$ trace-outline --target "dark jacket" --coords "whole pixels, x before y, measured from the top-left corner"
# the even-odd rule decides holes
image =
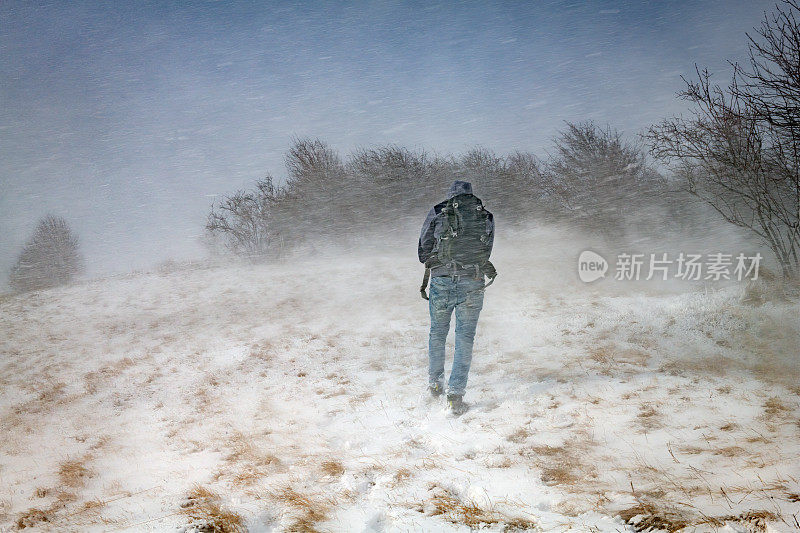
[[[429,212],[423,224],[418,244],[418,256],[421,263],[425,263],[433,253],[435,247],[442,230],[442,217],[438,216],[446,205],[448,200],[460,194],[472,194],[472,187],[469,182],[457,180],[453,182],[449,190],[447,199],[435,205]],[[433,277],[467,273],[469,272],[458,269],[454,271],[443,265],[439,265],[431,269],[431,274]],[[487,221],[489,234],[488,245],[490,252],[493,244],[494,234],[494,224],[493,215],[489,214],[489,217]]]

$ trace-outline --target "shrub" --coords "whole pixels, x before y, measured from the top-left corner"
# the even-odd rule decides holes
[[[33,234],[26,244],[11,271],[9,281],[12,291],[23,292],[44,289],[67,284],[73,281],[75,277],[83,271],[84,261],[79,249],[79,242],[77,237],[63,218],[49,215],[39,221]]]

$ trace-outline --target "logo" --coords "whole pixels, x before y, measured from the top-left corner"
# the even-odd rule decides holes
[[[592,282],[604,277],[608,269],[608,263],[603,257],[596,253],[585,249],[580,255],[578,259],[578,274],[581,281],[588,283]]]

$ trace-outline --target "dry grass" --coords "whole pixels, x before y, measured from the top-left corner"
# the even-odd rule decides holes
[[[84,502],[79,511],[95,511],[106,506],[107,502],[98,498],[97,498]]]
[[[405,482],[412,477],[412,473],[409,469],[405,468],[400,468],[393,476],[392,481],[392,485],[395,486],[399,485]]]
[[[607,346],[592,346],[589,351],[590,358],[594,361],[603,365],[610,365],[615,362],[614,357],[613,347]]]
[[[276,492],[270,493],[271,498],[284,505],[292,515],[292,522],[284,531],[313,533],[317,532],[316,525],[321,522],[327,519],[329,511],[333,505],[333,502],[309,495],[300,493],[288,486]]]
[[[49,372],[43,371],[41,376],[31,380],[31,384],[23,383],[17,383],[20,389],[27,390],[35,395],[33,398],[12,406],[0,419],[0,426],[4,426],[5,432],[10,435],[16,433],[31,434],[37,425],[38,417],[51,413],[55,408],[62,407],[79,398],[81,395],[67,394],[67,383],[56,381],[49,377]]]
[[[78,497],[74,493],[62,490],[57,490],[56,495],[56,500],[51,507],[50,511],[55,511],[63,508],[70,503],[77,501]]]
[[[242,469],[232,475],[231,479],[236,485],[243,486],[251,486],[257,483],[268,474],[261,470],[254,470]],[[217,478],[223,477],[226,472],[220,472]]]
[[[593,466],[584,464],[578,454],[583,454],[587,449],[585,445],[573,441],[560,446],[541,445],[525,447],[519,451],[520,455],[534,462],[541,470],[541,480],[548,485],[571,486],[584,482],[597,476],[596,470]]]
[[[731,522],[745,524],[749,525],[751,530],[762,532],[766,532],[767,521],[773,521],[779,519],[779,516],[769,511],[759,510],[752,510],[736,515],[730,515],[726,516],[709,518],[700,522],[700,524],[708,524],[717,527],[722,527],[727,522]]]
[[[262,453],[253,443],[250,437],[240,432],[235,432],[228,440],[223,443],[224,448],[231,450],[229,454],[225,457],[225,461],[235,463],[244,462],[262,464],[270,464],[278,459],[274,455]]]
[[[265,340],[260,343],[254,344],[251,347],[250,357],[260,360],[265,363],[273,360],[276,349],[270,341]]]
[[[675,510],[657,509],[654,505],[640,503],[635,506],[618,512],[620,517],[637,532],[646,532],[659,530],[671,533],[680,531],[686,528],[706,525],[711,526],[715,529],[724,527],[726,523],[738,523],[748,526],[748,530],[762,532],[766,531],[768,521],[779,520],[779,516],[772,512],[760,510],[752,510],[736,515],[728,515],[712,517],[703,515],[700,519],[692,519]]]
[[[245,533],[247,529],[241,515],[225,508],[221,505],[217,494],[199,485],[195,485],[187,496],[187,500],[182,506],[181,513],[190,518],[201,531],[209,533]]]
[[[671,533],[676,532],[686,527],[690,524],[686,518],[679,514],[672,511],[658,510],[651,505],[640,503],[633,507],[620,511],[619,515],[625,523],[631,525],[636,532],[663,530]]]
[[[674,376],[706,376],[723,377],[731,371],[746,370],[745,365],[739,361],[719,354],[697,359],[689,359],[689,358],[665,361],[658,369],[659,372]]]
[[[324,461],[320,466],[323,473],[327,476],[334,477],[338,477],[345,473],[345,469],[341,462],[334,460],[330,460],[328,461]]]
[[[363,403],[370,399],[374,394],[370,392],[364,392],[353,396],[349,399],[350,406],[354,406]]]
[[[606,375],[610,375],[613,369],[621,368],[625,365],[636,367],[643,367],[647,365],[650,355],[643,350],[636,348],[630,348],[620,349],[614,345],[605,344],[592,346],[589,350],[590,359],[600,364],[604,369],[600,372]]]
[[[87,480],[96,474],[84,465],[89,458],[85,457],[83,458],[63,461],[59,466],[58,475],[60,482],[64,485],[71,488],[79,488],[84,486]]]
[[[68,386],[63,382],[48,383],[44,388],[38,390],[38,395],[37,397],[38,401],[47,404],[53,404],[63,398],[65,389]]]
[[[466,525],[471,528],[475,528],[485,525],[496,524],[498,520],[494,513],[489,510],[485,510],[475,503],[468,501],[463,501],[446,492],[433,497],[430,502],[433,508],[430,514],[434,516],[440,516],[453,523]]]
[[[19,514],[16,521],[17,530],[31,527],[44,528],[50,530],[58,530],[56,523],[59,513],[71,503],[75,502],[78,498],[74,493],[58,489],[40,488],[35,489],[34,496],[38,498],[44,498],[51,495],[55,495],[55,499],[46,509],[32,508]],[[84,468],[78,461],[68,461],[62,464],[62,468],[59,474],[63,483],[67,480],[80,486],[86,474],[80,474]],[[89,500],[72,515],[91,510],[97,510],[106,504],[100,500]],[[3,513],[0,513],[1,519]]]
[[[558,463],[550,465],[546,465],[542,467],[542,471],[541,478],[543,482],[549,485],[573,485],[580,482],[583,478],[580,471],[576,469],[571,465],[566,463]]]
[[[706,449],[693,445],[684,445],[679,447],[679,452],[690,455],[698,455],[704,453]]]
[[[484,461],[484,465],[489,468],[505,469],[510,468],[515,464],[509,456],[499,456],[494,455],[489,457]]]
[[[527,428],[523,426],[513,433],[506,437],[507,441],[515,443],[520,444],[524,443],[531,434]]]
[[[20,514],[16,522],[17,529],[23,529],[29,527],[37,527],[52,523],[52,517],[48,511],[35,508],[31,508]]]
[[[727,446],[719,449],[715,449],[711,452],[715,455],[718,455],[730,458],[737,457],[748,454],[746,450],[741,447],[737,446]]]
[[[84,376],[84,388],[87,394],[92,395],[106,388],[110,382],[118,378],[123,371],[136,365],[136,361],[129,357],[125,357],[115,362],[106,364],[97,370],[87,372]]]
[[[770,444],[771,440],[764,436],[760,434],[756,435],[750,436],[745,439],[747,443],[752,444]]]
[[[786,405],[777,397],[771,397],[764,402],[763,406],[765,415],[768,419],[772,419],[784,416],[792,409]]]
[[[429,516],[439,516],[454,524],[462,524],[472,529],[479,529],[486,526],[503,525],[503,531],[522,531],[536,529],[536,524],[531,520],[520,517],[511,517],[490,507],[486,508],[472,501],[462,500],[446,489],[437,486],[436,491],[430,500],[427,507]]]
[[[106,448],[112,441],[111,436],[107,435],[101,435],[94,444],[90,445],[90,450],[94,451]]]
[[[660,428],[664,426],[663,421],[659,413],[654,406],[648,403],[642,403],[639,408],[636,420],[641,430],[645,432]]]
[[[277,456],[263,451],[253,443],[252,438],[240,432],[235,432],[231,438],[220,445],[222,448],[232,450],[225,458],[225,468],[219,472],[218,478],[230,473],[232,479],[236,484],[249,486],[254,484],[266,476],[274,472],[282,463]]]

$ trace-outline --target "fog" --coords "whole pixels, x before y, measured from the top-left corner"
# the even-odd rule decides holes
[[[741,61],[747,52],[744,32],[752,28],[772,2],[540,2],[523,5],[475,5],[375,3],[314,3],[206,2],[180,6],[158,2],[124,5],[95,2],[57,3],[9,1],[0,4],[0,269],[5,274],[39,218],[49,212],[66,218],[81,240],[89,276],[147,268],[167,258],[194,258],[204,254],[199,238],[213,199],[249,186],[268,173],[285,179],[284,154],[295,136],[319,137],[343,154],[361,146],[389,143],[446,154],[460,154],[478,144],[502,154],[520,149],[546,156],[550,140],[566,121],[592,120],[618,128],[631,138],[657,120],[685,109],[673,94],[683,86],[679,75],[692,73],[695,62],[725,75],[728,61]],[[420,218],[429,206],[420,206]]]

